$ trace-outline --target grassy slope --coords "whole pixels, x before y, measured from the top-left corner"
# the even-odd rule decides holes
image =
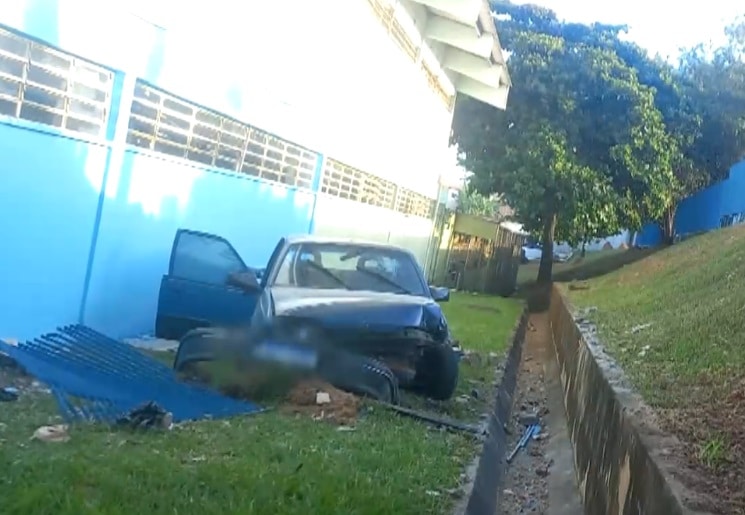
[[[721,379],[745,372],[745,348],[743,344],[743,315],[745,311],[745,230],[737,228],[703,235],[659,252],[616,271],[587,281],[589,289],[569,291],[569,297],[577,306],[595,306],[599,309],[594,316],[615,354],[647,399],[658,406],[681,407],[709,392],[700,392],[697,386],[703,377],[715,376]],[[642,330],[636,327],[651,324]]]
[[[453,502],[446,490],[456,487],[460,473],[473,457],[475,442],[467,436],[431,430],[421,423],[373,407],[352,432],[339,432],[329,424],[272,412],[251,417],[189,424],[168,433],[137,434],[90,428],[76,428],[69,443],[45,444],[28,440],[37,426],[55,422],[53,404],[49,397],[28,393],[17,402],[0,405],[0,514],[71,514],[99,513],[114,514],[232,513],[335,514],[433,514],[446,512]],[[445,306],[456,336],[466,347],[488,352],[503,352],[521,306],[514,300],[457,294]],[[460,393],[470,392],[469,378],[493,377],[493,371],[482,365],[464,365]],[[454,401],[442,407],[443,411],[459,412]]]
[[[590,316],[598,324],[601,337],[645,398],[665,416],[667,427],[689,443],[689,459],[720,478],[716,488],[729,493],[727,512],[745,510],[743,468],[745,464],[745,405],[745,229],[741,226],[699,236],[655,253],[636,262],[583,282],[588,289],[565,289],[573,303],[579,307],[594,306],[599,309]],[[629,262],[643,255],[632,249],[611,259]]]

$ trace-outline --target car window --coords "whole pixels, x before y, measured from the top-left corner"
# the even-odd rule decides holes
[[[342,270],[351,271],[355,271],[360,259],[355,258],[343,260],[344,252],[325,252],[321,255],[322,265],[330,269],[344,271]]]
[[[246,271],[248,269],[238,254],[226,240],[215,236],[186,232],[181,232],[177,239],[170,274],[179,278],[212,284],[223,285],[227,283],[228,276],[233,273]]]
[[[361,245],[352,243],[326,243],[304,242],[291,246],[279,268],[273,284],[279,286],[296,286],[320,289],[341,288],[358,291],[373,291],[397,293],[407,293],[424,296],[428,294],[421,270],[412,256],[406,252],[393,248]]]

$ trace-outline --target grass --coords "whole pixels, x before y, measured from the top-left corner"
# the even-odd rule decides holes
[[[677,434],[688,446],[692,463],[717,477],[723,492],[745,492],[745,479],[741,473],[745,463],[745,412],[742,408],[745,394],[745,227],[738,226],[698,236],[654,253],[630,250],[615,256],[616,269],[610,265],[603,275],[584,273],[589,279],[562,287],[576,307],[597,307],[590,317],[598,326],[601,340],[623,367],[627,375],[646,400],[661,414],[667,429]],[[729,504],[724,509],[728,512],[745,512],[745,499],[740,495],[728,496],[721,496]]]
[[[658,407],[683,407],[692,399],[708,396],[710,392],[701,390],[699,381],[741,375],[745,361],[745,346],[741,345],[745,304],[745,229],[736,228],[702,235],[648,256],[644,259],[584,282],[581,289],[566,288],[572,302],[579,306],[594,306],[599,309],[592,316],[599,326],[609,346],[645,397]]]
[[[623,266],[639,260],[651,254],[655,250],[643,250],[633,249],[629,251],[621,249],[614,249],[591,252],[587,252],[584,259],[577,253],[567,262],[553,264],[553,279],[558,282],[586,279],[606,274]],[[518,286],[526,286],[536,280],[539,266],[538,262],[519,265],[517,281]]]
[[[455,501],[451,492],[459,487],[459,476],[474,457],[476,443],[470,436],[432,429],[419,422],[398,416],[373,404],[366,404],[354,431],[341,432],[328,423],[270,412],[254,416],[183,424],[168,432],[137,433],[92,426],[73,427],[69,443],[45,443],[28,440],[37,426],[59,422],[51,396],[27,391],[18,402],[4,403],[0,412],[0,514],[77,515],[93,513],[202,514],[294,514],[432,514],[449,512]],[[450,303],[444,305],[455,334],[465,347],[502,354],[521,307],[513,300],[455,293]],[[459,395],[469,393],[474,378],[493,379],[493,366],[481,363],[464,363]],[[437,406],[444,412],[463,413],[464,404],[455,400]]]

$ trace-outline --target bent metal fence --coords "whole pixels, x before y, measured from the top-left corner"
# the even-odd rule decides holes
[[[56,399],[63,417],[69,422],[86,420],[111,423],[143,404],[151,402],[172,413],[174,422],[207,418],[217,418],[258,412],[262,409],[255,404],[230,398],[205,387],[181,382],[171,368],[145,355],[128,344],[112,339],[85,326],[71,325],[29,341],[13,345],[0,341],[0,354],[4,353],[17,363],[28,373],[49,386]]]

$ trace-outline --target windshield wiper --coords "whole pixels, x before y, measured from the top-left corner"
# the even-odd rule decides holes
[[[387,284],[396,288],[402,293],[410,295],[415,295],[415,294],[395,281],[391,279],[380,273],[370,270],[362,268],[358,268],[358,271],[362,272],[375,278]]]
[[[309,260],[303,263],[310,265],[315,269],[327,276],[340,285],[345,289],[349,290],[350,288],[346,282],[326,268],[313,261]]]

